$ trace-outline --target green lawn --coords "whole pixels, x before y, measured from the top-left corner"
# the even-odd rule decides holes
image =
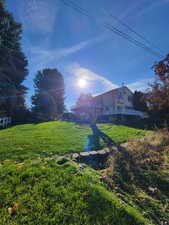
[[[78,152],[83,150],[88,136],[92,133],[89,126],[66,122],[48,122],[46,123],[21,125],[2,130],[0,132],[0,225],[43,225],[136,225],[151,225],[152,223],[145,218],[140,209],[134,206],[129,202],[124,201],[115,193],[108,191],[107,185],[102,182],[102,177],[99,171],[95,171],[87,167],[82,168],[69,160],[65,162],[58,157],[61,155],[66,158],[64,155],[73,152]],[[132,138],[144,135],[145,131],[122,126],[113,126],[109,124],[99,124],[100,129],[111,137],[116,143],[120,143]],[[13,211],[13,214],[9,214],[9,208],[13,209],[17,204],[17,209]],[[61,160],[63,164],[60,166]]]
[[[48,156],[54,154],[64,155],[68,153],[75,152],[83,151],[86,143],[88,135],[92,133],[90,128],[86,125],[80,125],[73,123],[56,121],[58,122],[49,122],[38,124],[31,124],[14,126],[14,127],[2,130],[0,130],[0,160],[11,159],[17,160],[21,160],[35,158],[39,156]],[[145,130],[139,130],[123,126],[113,126],[110,124],[99,124],[100,129],[107,134],[117,143],[125,142],[130,138],[134,138],[141,135],[145,134]]]
[[[125,126],[120,125],[104,124],[98,124],[98,126],[100,129],[101,130],[110,137],[113,141],[117,143],[121,143],[125,142],[130,139],[145,135],[147,131],[139,129],[137,129]]]
[[[23,159],[35,157],[39,154],[44,155],[50,153],[59,154],[63,154],[80,151],[84,148],[85,143],[87,140],[87,136],[91,133],[90,129],[86,126],[80,126],[73,123],[63,122],[46,122],[48,123],[35,124],[21,125],[0,131],[0,151],[1,159]]]
[[[59,166],[55,161],[41,162],[37,163],[26,162],[23,164],[17,164],[10,162],[5,162],[0,168],[0,224],[3,225],[43,225],[119,225],[147,225],[151,224],[141,215],[141,212],[133,208],[133,207],[122,201],[112,193],[108,191],[99,180],[99,175],[95,172],[88,169],[81,171],[74,165],[69,162]],[[12,215],[9,213],[8,208],[13,208],[17,203],[17,208]]]

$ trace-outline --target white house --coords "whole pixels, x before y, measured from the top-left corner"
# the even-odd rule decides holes
[[[92,113],[92,115],[94,114],[96,118],[99,118],[104,117],[111,121],[128,117],[129,118],[135,117],[142,118],[146,117],[145,113],[140,111],[134,110],[133,103],[133,94],[131,90],[127,87],[126,86],[122,86],[122,87],[114,89],[110,91],[94,96],[93,97],[92,102],[88,103],[89,104],[74,107],[73,110],[77,116],[78,116],[82,119],[90,119]]]

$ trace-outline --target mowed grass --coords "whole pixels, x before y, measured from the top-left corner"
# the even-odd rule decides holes
[[[115,225],[150,225],[149,221],[142,216],[140,211],[121,200],[112,193],[106,190],[95,171],[90,171],[90,169],[80,170],[76,166],[69,162],[59,166],[55,161],[42,161],[38,163],[28,162],[17,164],[13,162],[6,162],[1,165],[0,170],[0,225],[19,225],[21,224],[38,225],[42,224],[47,225]]]
[[[0,160],[12,159],[17,160],[22,160],[35,158],[39,156],[50,156],[53,154],[57,154],[62,155],[74,152],[78,152],[83,151],[87,142],[88,135],[92,134],[92,132],[88,125],[79,125],[75,123],[69,122],[55,121],[57,122],[49,122],[37,124],[32,124],[20,125],[9,128],[8,129],[0,130]],[[145,131],[127,127],[123,126],[117,126],[109,124],[99,124],[99,126],[103,132],[110,136],[114,142],[119,143],[125,142],[129,139],[144,135]]]
[[[81,167],[66,157],[58,156],[67,154],[73,152],[78,152],[83,150],[86,143],[88,135],[93,134],[88,125],[80,125],[73,123],[60,121],[37,124],[20,125],[0,131],[0,225],[18,225],[23,224],[34,225],[38,225],[42,224],[47,225],[111,225],[148,225],[153,224],[145,218],[140,209],[134,206],[129,202],[121,200],[119,196],[107,189],[107,184],[103,183],[101,174],[86,166]],[[101,130],[110,136],[117,143],[123,142],[130,138],[134,138],[142,135],[146,132],[122,126],[114,126],[107,124],[100,124]],[[119,138],[117,133],[119,131]]]
[[[25,159],[35,157],[39,154],[42,155],[48,155],[48,153],[53,154],[58,154],[62,155],[67,153],[74,152],[83,151],[84,147],[87,140],[87,136],[91,133],[89,126],[80,126],[74,123],[55,121],[57,122],[49,122],[37,124],[20,125],[0,131],[0,159]]]
[[[130,139],[136,138],[140,136],[140,137],[145,135],[148,132],[145,130],[137,129],[125,126],[120,125],[104,124],[98,124],[98,126],[102,132],[103,132],[107,135],[115,142],[119,144],[128,141]]]

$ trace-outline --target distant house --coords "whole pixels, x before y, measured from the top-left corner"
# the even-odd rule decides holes
[[[94,96],[93,97],[91,101],[86,104],[73,107],[72,109],[75,114],[79,119],[84,120],[88,120],[94,115],[97,119],[110,121],[112,122],[114,121],[132,118],[143,118],[147,115],[143,112],[135,110],[133,106],[133,94],[131,90],[127,87],[126,86],[122,86],[122,87],[114,89],[110,91]]]

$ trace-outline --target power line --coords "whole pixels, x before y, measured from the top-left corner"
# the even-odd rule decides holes
[[[118,29],[112,25],[110,24],[103,24],[103,27],[108,30],[125,39],[132,43],[138,47],[142,48],[143,49],[153,55],[158,57],[160,56],[161,58],[161,54],[154,50],[150,47],[147,46],[143,43],[133,38],[133,37]],[[63,4],[67,6],[81,14],[87,17],[92,18],[92,17],[86,9],[84,9],[78,5],[78,4],[71,0],[69,0],[69,2],[66,0],[60,0]]]
[[[160,54],[149,47],[148,47],[142,43],[143,42],[138,41],[129,35],[124,32],[121,31],[115,27],[109,24],[105,24],[105,26],[104,24],[105,28],[111,31],[112,31],[121,37],[127,40],[137,46],[140,47],[145,50],[154,55],[158,57],[161,56]]]
[[[69,2],[75,5],[76,4],[76,7],[77,7],[83,11],[84,12],[88,14],[88,11],[80,6],[75,3],[73,0],[69,0]],[[65,1],[67,0],[63,0],[61,1]]]
[[[111,14],[110,15],[111,17],[125,27],[137,36],[143,40],[148,44],[154,48],[155,48],[159,51],[161,52],[161,50],[147,39],[146,37],[135,30],[129,25],[122,20],[115,16]]]
[[[115,27],[110,24],[104,24],[103,26],[110,31],[112,31],[116,34],[127,40],[131,42],[137,46],[142,48],[152,54],[159,57],[160,56],[162,56],[156,51],[155,51],[149,47],[148,47],[144,44],[136,40],[124,32],[121,31]],[[70,7],[76,10],[74,7],[74,6],[78,7],[82,10],[83,8],[79,6],[74,2],[71,0],[69,0],[69,7]],[[91,15],[89,14],[85,15],[85,16],[89,17]],[[88,11],[84,9],[84,11],[88,13]],[[65,0],[61,0],[64,1],[65,3]],[[77,11],[80,13],[82,12]],[[82,14],[84,15],[84,13]]]
[[[90,16],[87,11],[79,6],[74,4],[75,3],[71,1],[67,2],[66,0],[62,0],[62,3],[67,6],[72,8],[79,13],[83,14],[85,16],[89,17]]]

